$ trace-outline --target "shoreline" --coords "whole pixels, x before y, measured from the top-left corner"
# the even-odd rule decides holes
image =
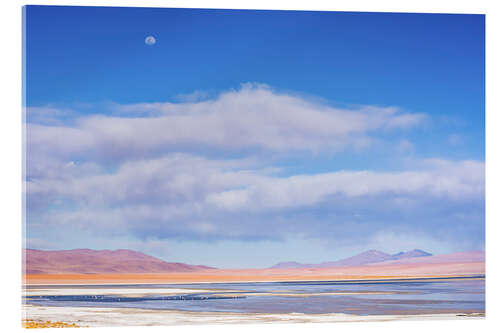
[[[231,283],[255,283],[278,282],[318,282],[323,281],[352,283],[362,281],[377,283],[378,282],[424,280],[428,281],[450,279],[485,279],[485,273],[455,274],[403,275],[396,276],[378,275],[365,276],[351,275],[336,276],[326,275],[302,276],[269,276],[258,278],[246,275],[228,277],[219,275],[203,275],[195,274],[189,275],[173,273],[166,274],[63,274],[23,275],[22,281],[23,287],[38,286],[73,286],[96,285],[138,285],[161,284],[170,285],[181,284],[185,285],[194,284]]]
[[[317,314],[291,313],[276,314],[264,313],[205,312],[197,312],[173,310],[156,310],[125,308],[73,307],[54,307],[23,304],[23,319],[39,321],[62,321],[69,324],[75,324],[79,326],[98,327],[125,326],[161,326],[184,325],[227,324],[260,324],[283,323],[323,323],[346,322],[378,322],[400,320],[458,320],[481,319],[485,318],[485,312],[469,311],[443,313],[421,314],[356,315],[339,313]],[[29,311],[29,318],[25,316]]]

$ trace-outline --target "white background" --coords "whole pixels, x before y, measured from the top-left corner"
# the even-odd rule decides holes
[[[499,302],[500,279],[498,266],[499,240],[498,222],[500,198],[498,170],[500,170],[498,142],[500,143],[499,99],[500,91],[499,70],[500,12],[496,1],[476,0],[469,1],[423,0],[406,1],[396,0],[353,0],[349,1],[291,0],[266,0],[242,1],[202,0],[168,1],[164,0],[80,1],[63,0],[53,1],[38,1],[4,0],[1,5],[0,16],[1,32],[0,71],[0,123],[1,147],[0,178],[1,246],[1,288],[0,331],[21,330],[21,212],[22,128],[21,124],[22,80],[22,27],[21,6],[27,4],[56,5],[131,6],[154,7],[276,9],[351,11],[461,13],[486,14],[486,97],[486,202],[487,208],[486,215],[487,291],[486,320],[446,321],[412,321],[377,323],[290,324],[254,325],[223,325],[140,328],[148,332],[162,332],[175,329],[176,333],[201,331],[208,332],[253,332],[257,330],[264,332],[278,331],[299,332],[310,330],[321,332],[342,331],[369,332],[444,332],[482,332],[497,331],[500,323]],[[90,329],[94,332],[137,332],[139,328],[109,328]]]

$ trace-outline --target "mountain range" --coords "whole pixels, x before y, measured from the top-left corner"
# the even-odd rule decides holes
[[[392,255],[376,250],[369,250],[348,258],[335,261],[328,261],[318,264],[304,264],[293,261],[287,262],[281,262],[271,267],[272,268],[325,268],[336,267],[359,266],[384,262],[385,263],[392,261],[398,261],[404,259],[433,256],[432,254],[415,248],[413,251],[401,252]]]
[[[207,266],[165,261],[140,252],[122,249],[116,250],[101,250],[81,249],[49,251],[43,250],[23,249],[25,274],[110,274],[185,273],[220,274],[229,274],[229,270],[222,270]],[[282,272],[298,269],[322,268],[331,269],[346,267],[374,270],[382,267],[387,272],[391,265],[400,270],[404,267],[422,267],[430,265],[434,267],[443,267],[439,265],[458,265],[463,268],[470,264],[484,263],[485,257],[484,251],[474,251],[437,255],[416,249],[411,251],[389,254],[376,250],[369,250],[348,258],[334,261],[327,261],[317,264],[306,264],[293,261],[289,262],[282,262],[262,271],[274,272],[278,270]],[[258,272],[254,268],[252,274]]]
[[[167,262],[157,258],[135,251],[122,249],[116,250],[100,250],[82,249],[51,251],[28,249],[23,249],[23,255],[26,274],[71,274],[124,273],[158,273],[181,272],[191,272],[212,269],[212,267],[200,265],[191,265],[183,263],[177,263]]]

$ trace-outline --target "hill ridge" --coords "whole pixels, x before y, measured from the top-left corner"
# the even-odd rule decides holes
[[[106,249],[102,250],[84,249],[56,250],[48,250],[28,249],[23,249],[23,261],[25,273],[30,274],[56,274],[79,273],[89,274],[100,273],[157,273],[180,272],[191,272],[215,268],[202,265],[194,265],[178,262],[168,262],[150,255],[135,250],[121,249],[112,250]]]

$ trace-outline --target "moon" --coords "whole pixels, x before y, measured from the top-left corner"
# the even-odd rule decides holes
[[[145,44],[148,45],[153,45],[157,42],[156,41],[155,37],[151,36],[147,36],[145,39]]]

